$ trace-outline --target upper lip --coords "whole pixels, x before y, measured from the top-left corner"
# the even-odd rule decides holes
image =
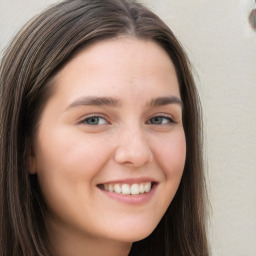
[[[101,183],[99,183],[99,185],[102,184],[119,184],[117,183],[122,184],[137,184],[149,182],[155,183],[159,183],[158,182],[156,179],[148,177],[141,177],[137,178],[130,178],[118,179],[105,181]]]

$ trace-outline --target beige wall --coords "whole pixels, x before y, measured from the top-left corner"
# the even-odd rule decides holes
[[[210,233],[213,256],[254,256],[256,251],[256,192],[255,188],[256,178],[256,32],[251,29],[248,23],[248,13],[255,4],[254,0],[196,0],[192,1],[170,0],[143,0],[167,22],[184,46],[193,64],[197,74],[196,79],[201,95],[205,118],[206,149],[208,161],[208,172],[210,188],[210,197],[212,204],[212,214],[210,226]],[[0,0],[0,51],[4,48],[12,36],[25,21],[43,8],[57,0]]]

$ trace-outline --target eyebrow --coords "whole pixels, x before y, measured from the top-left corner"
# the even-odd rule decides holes
[[[101,106],[105,105],[106,106],[117,107],[121,105],[121,100],[116,99],[111,97],[98,97],[91,96],[87,97],[82,97],[76,100],[67,107],[67,109],[73,108],[79,106],[91,106],[89,105]]]
[[[69,105],[66,110],[76,107],[81,106],[104,106],[117,107],[121,106],[121,99],[118,99],[110,97],[103,97],[90,96],[86,97],[83,97],[79,98]],[[151,107],[157,107],[166,105],[171,104],[177,104],[181,106],[183,109],[183,105],[182,100],[175,96],[163,96],[165,97],[160,97],[153,99],[151,99],[147,105]]]
[[[157,107],[166,105],[171,104],[177,104],[181,106],[181,108],[183,108],[183,104],[182,100],[175,96],[167,96],[163,97],[159,97],[151,100],[149,104],[149,106],[153,107]]]

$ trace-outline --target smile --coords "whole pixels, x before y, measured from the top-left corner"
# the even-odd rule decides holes
[[[119,194],[128,195],[135,195],[144,194],[150,192],[153,185],[154,185],[153,182],[142,182],[144,183],[125,184],[119,184],[121,183],[113,184],[102,184],[98,187],[106,191]]]

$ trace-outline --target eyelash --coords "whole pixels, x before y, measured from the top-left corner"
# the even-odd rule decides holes
[[[88,121],[90,119],[94,119],[92,118],[97,119],[104,119],[104,121],[106,124],[109,123],[106,118],[101,116],[102,115],[95,115],[97,114],[93,115],[87,117],[80,121],[81,124],[85,124],[94,126],[99,125],[104,125],[102,124],[98,124],[100,123],[94,124],[89,124]]]
[[[176,123],[173,118],[167,115],[160,114],[162,115],[157,115],[152,117],[152,118],[149,119],[149,121],[147,121],[147,123],[151,120],[157,118],[161,118],[162,120],[164,119],[168,120],[167,122],[159,124],[151,124],[154,125],[165,125],[169,123],[175,124]]]
[[[89,116],[80,121],[79,123],[94,126],[100,125],[109,124],[109,123],[106,118],[101,116],[102,115],[92,115],[90,116]],[[176,123],[173,118],[172,118],[169,116],[161,114],[162,115],[157,115],[150,118],[146,123],[146,124],[159,125],[165,125],[169,123],[175,124]],[[99,122],[95,124],[89,124],[88,121],[89,119],[93,119],[93,118],[98,120],[100,119],[104,119],[104,124],[103,124]],[[156,119],[157,118],[161,118],[161,120],[166,119],[167,121],[168,122],[157,124],[151,123],[152,121],[152,119]]]

